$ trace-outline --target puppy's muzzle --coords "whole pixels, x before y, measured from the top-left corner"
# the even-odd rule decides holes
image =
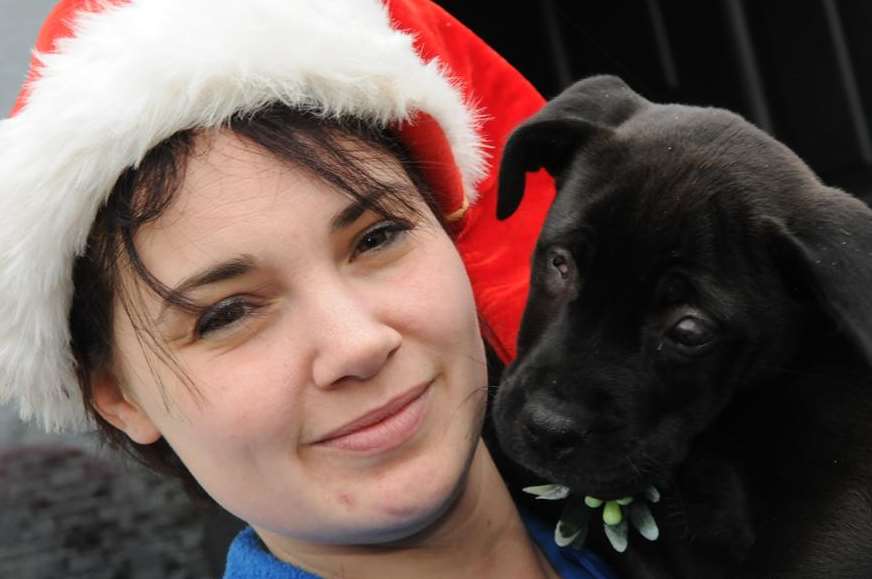
[[[575,449],[580,447],[584,441],[584,432],[579,430],[579,426],[576,419],[560,411],[561,403],[542,393],[536,393],[531,396],[523,407],[519,419],[521,428],[525,433],[531,447],[535,451],[556,459],[565,458]]]

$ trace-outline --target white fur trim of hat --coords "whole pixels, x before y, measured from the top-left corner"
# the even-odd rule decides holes
[[[72,36],[57,40],[55,51],[38,55],[38,73],[27,87],[26,101],[12,117],[0,121],[0,402],[17,402],[21,419],[34,420],[47,431],[81,431],[93,428],[82,400],[70,346],[68,318],[73,290],[71,273],[75,257],[83,252],[94,219],[122,170],[138,164],[152,147],[179,130],[219,126],[236,113],[250,111],[278,101],[327,115],[355,115],[387,125],[410,120],[418,111],[431,115],[444,132],[461,175],[467,200],[474,200],[476,184],[486,168],[473,107],[466,103],[460,88],[435,59],[426,63],[415,50],[412,35],[394,29],[386,7],[377,0],[132,0],[128,2],[80,2],[92,10],[79,12],[71,24]]]

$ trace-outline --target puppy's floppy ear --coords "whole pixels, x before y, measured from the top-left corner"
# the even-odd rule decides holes
[[[597,135],[606,135],[643,107],[649,103],[633,91],[619,78],[612,76],[595,76],[577,82],[545,105],[542,110],[518,127],[508,139],[503,155],[500,169],[497,217],[501,220],[508,218],[517,209],[523,195],[526,172],[545,168],[553,177],[558,177],[577,151]]]
[[[534,118],[514,131],[507,142],[502,159],[499,175],[499,191],[497,203],[497,219],[504,220],[511,216],[519,206],[524,193],[526,173],[545,168],[553,177],[558,177],[563,168],[571,161],[574,152],[597,133],[609,130],[595,124],[579,119],[544,119]]]
[[[823,310],[849,335],[868,361],[872,365],[872,210],[861,201],[837,189],[823,188],[824,194],[807,203],[798,203],[784,219],[765,218],[766,226],[774,234],[776,246],[787,260],[787,265],[796,268],[791,277],[808,286]]]

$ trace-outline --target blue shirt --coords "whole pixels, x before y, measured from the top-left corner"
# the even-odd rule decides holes
[[[231,545],[228,554],[224,579],[321,579],[317,575],[281,561],[273,556],[265,547],[251,527],[247,527],[236,536]],[[564,579],[611,579],[615,577],[601,559],[588,550],[578,550],[558,547],[553,540],[553,527],[549,527],[534,517],[522,513],[523,520],[533,538],[559,575]]]

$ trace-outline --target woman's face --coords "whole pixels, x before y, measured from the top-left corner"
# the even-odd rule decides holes
[[[153,330],[195,385],[195,392],[147,346],[143,348],[123,307],[115,304],[116,373],[139,420],[127,422],[128,434],[140,443],[164,437],[208,493],[224,507],[264,532],[304,541],[364,544],[396,539],[420,530],[443,512],[458,489],[478,441],[486,381],[483,347],[469,281],[453,244],[421,200],[422,217],[404,224],[361,209],[344,194],[227,133],[218,133],[190,159],[183,186],[163,216],[139,230],[135,241],[145,266],[168,287],[179,288],[202,308],[194,314],[169,306],[145,289],[138,310],[154,321]],[[395,161],[373,152],[380,161],[379,174],[418,197],[411,183]],[[128,288],[135,275],[123,273]]]

